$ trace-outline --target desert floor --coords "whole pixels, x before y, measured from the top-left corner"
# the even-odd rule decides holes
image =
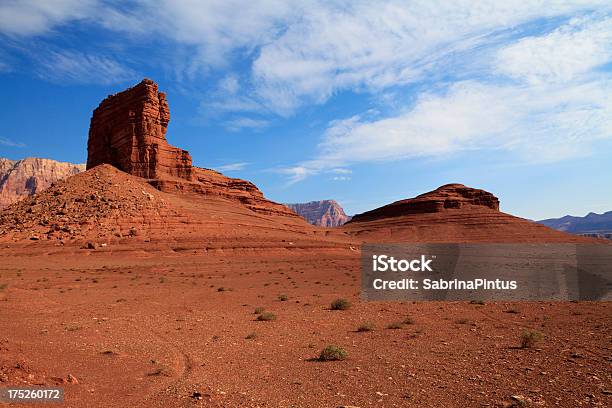
[[[190,248],[164,248],[145,243],[122,247],[120,251],[111,247],[88,250],[34,243],[3,245],[0,254],[0,385],[62,385],[65,389],[65,406],[74,407],[369,407],[453,407],[542,406],[547,407],[612,406],[612,304],[608,302],[550,303],[487,303],[483,305],[460,302],[378,303],[359,300],[359,252],[343,249],[232,249],[207,251]],[[317,362],[321,350],[332,343],[349,352],[346,361]],[[521,334],[527,329],[540,330],[546,337],[533,348],[520,349]],[[335,298],[349,298],[352,308],[335,312],[329,308]],[[277,315],[275,321],[257,321],[257,306]],[[358,332],[357,328],[368,321],[374,325],[374,331]]]

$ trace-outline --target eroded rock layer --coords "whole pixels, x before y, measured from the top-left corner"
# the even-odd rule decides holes
[[[560,232],[528,220],[513,216],[499,211],[499,200],[493,195],[483,190],[469,188],[460,184],[449,184],[411,199],[402,200],[355,216],[340,229],[367,242],[452,243],[479,242],[515,243],[526,242],[594,242],[589,239]]]
[[[379,208],[360,214],[354,216],[352,222],[374,220],[385,218],[412,214],[435,213],[451,209],[464,209],[474,206],[485,207],[497,211],[499,210],[499,199],[492,194],[486,191],[467,187],[461,184],[448,184],[440,187],[433,191],[422,194],[414,198],[397,201]]]
[[[89,132],[87,169],[91,169],[101,164],[109,164],[129,174],[147,179],[151,185],[161,191],[170,193],[193,194],[208,197],[225,199],[238,202],[249,209],[258,213],[283,215],[293,218],[299,217],[286,207],[266,199],[253,183],[246,181],[227,177],[215,171],[192,166],[191,157],[187,151],[169,145],[166,139],[167,126],[170,118],[169,106],[164,93],[158,91],[157,83],[145,78],[141,83],[124,91],[108,97],[94,110]]]
[[[109,164],[130,174],[149,179],[157,179],[169,176],[192,180],[192,159],[187,151],[169,145],[166,139],[167,126],[170,119],[169,107],[164,93],[160,92],[156,83],[148,79],[144,79],[138,85],[108,97],[94,110],[91,120],[89,133],[87,169],[103,164]]]

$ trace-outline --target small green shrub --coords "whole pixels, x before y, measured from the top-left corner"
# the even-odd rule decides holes
[[[319,361],[337,361],[344,360],[348,357],[348,353],[342,348],[338,346],[334,345],[329,345],[320,352]]]
[[[407,317],[401,322],[406,325],[411,325],[415,323],[414,319],[411,317]]]
[[[348,300],[343,298],[341,298],[334,300],[331,304],[331,310],[346,310],[350,309],[351,305],[351,304]]]
[[[256,307],[254,311],[254,314],[261,314],[263,313],[265,309],[262,307]]]
[[[259,315],[258,314],[257,320],[260,321],[272,321],[276,320],[276,315],[270,312],[264,312]]]
[[[253,332],[249,334],[244,338],[250,340],[255,339],[257,338],[257,334],[254,332]]]
[[[375,325],[373,323],[369,322],[365,322],[361,324],[357,329],[358,332],[367,332],[372,331],[375,329]]]
[[[527,330],[522,333],[521,338],[521,348],[530,348],[534,347],[543,340],[544,336],[542,333],[535,330]]]
[[[388,325],[387,324],[387,329],[402,329],[402,327],[403,327],[401,322],[395,322]]]

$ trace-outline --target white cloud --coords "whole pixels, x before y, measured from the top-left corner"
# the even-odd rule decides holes
[[[253,64],[253,74],[258,95],[269,107],[284,115],[290,115],[300,104],[323,103],[334,93],[345,90],[376,92],[390,87],[420,81],[431,75],[443,75],[453,71],[458,60],[465,64],[473,57],[473,51],[496,44],[500,39],[497,33],[539,18],[555,17],[586,9],[605,8],[605,2],[556,2],[524,1],[519,2],[479,1],[450,2],[446,1],[391,1],[380,2],[357,1],[324,3],[318,7],[309,8],[301,19],[292,24],[275,40],[262,46],[260,54]]]
[[[229,74],[222,79],[219,83],[218,88],[221,93],[225,94],[234,95],[239,91],[240,87],[239,81],[237,76],[233,74]]]
[[[91,17],[95,15],[95,11],[99,2],[95,0],[5,0],[0,3],[0,32],[12,36],[27,36],[38,35],[46,33],[59,25],[72,21]]]
[[[14,141],[10,139],[2,137],[0,137],[0,145],[4,145],[4,146],[21,148],[27,146],[23,143]]]
[[[243,53],[251,52],[256,47],[273,39],[289,17],[297,15],[299,7],[294,3],[280,0],[263,0],[255,2],[247,2],[240,0],[141,0],[130,10],[114,10],[104,15],[102,19],[104,26],[113,30],[130,32],[148,37],[153,33],[178,44],[193,47],[191,64],[185,64],[185,75],[194,76],[204,68],[224,66],[232,55],[239,50]]]
[[[291,182],[300,181],[309,176],[354,163],[399,160],[426,157],[445,157],[475,150],[487,150],[503,159],[530,163],[553,162],[589,154],[600,140],[612,138],[612,72],[598,68],[612,61],[612,20],[606,17],[590,16],[586,18],[573,19],[552,32],[526,38],[500,48],[492,63],[485,66],[478,79],[459,81],[442,90],[434,88],[419,95],[413,105],[394,115],[375,119],[368,115],[358,115],[330,122],[318,147],[318,155],[285,170]]]
[[[43,57],[39,57],[39,65],[36,71],[40,77],[55,82],[84,84],[88,83],[97,84],[110,84],[127,82],[136,78],[135,72],[109,57],[86,54],[75,51],[65,51],[52,51]]]
[[[552,162],[587,154],[598,140],[612,138],[612,79],[583,84],[556,86],[529,85],[523,86],[491,85],[470,81],[455,84],[443,95],[423,93],[412,109],[394,117],[368,121],[356,116],[330,124],[319,147],[319,154],[314,158],[287,170],[292,182],[341,166],[355,163],[398,160],[425,157],[442,157],[467,151],[487,149],[513,155],[521,162]]]
[[[243,129],[262,130],[270,125],[269,121],[265,120],[243,117],[241,118],[233,119],[225,123],[226,130],[235,131],[239,131]]]
[[[240,162],[236,163],[232,163],[219,166],[216,169],[221,172],[225,172],[238,171],[242,170],[250,163],[246,162]]]
[[[499,72],[519,80],[524,80],[533,84],[557,82],[569,82],[586,73],[612,60],[612,17],[599,19],[590,18],[576,18],[549,34],[538,37],[528,37],[521,40],[500,50],[497,56],[496,65]]]

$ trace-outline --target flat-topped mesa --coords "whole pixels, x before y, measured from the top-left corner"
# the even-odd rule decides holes
[[[164,93],[158,91],[158,85],[151,80],[145,79],[137,85],[124,91],[109,96],[94,110],[89,129],[87,169],[103,164],[110,164],[119,169],[130,174],[148,179],[162,179],[169,176],[192,180],[192,159],[187,151],[169,145],[166,139],[166,133],[170,116],[168,104]]]
[[[360,214],[354,216],[351,222],[369,221],[376,219],[401,216],[404,215],[442,212],[446,210],[459,209],[463,209],[471,207],[480,207],[492,210],[499,211],[499,199],[492,194],[484,190],[471,188],[465,186],[461,184],[446,184],[430,192],[425,193],[411,199],[400,200],[385,206]]]

